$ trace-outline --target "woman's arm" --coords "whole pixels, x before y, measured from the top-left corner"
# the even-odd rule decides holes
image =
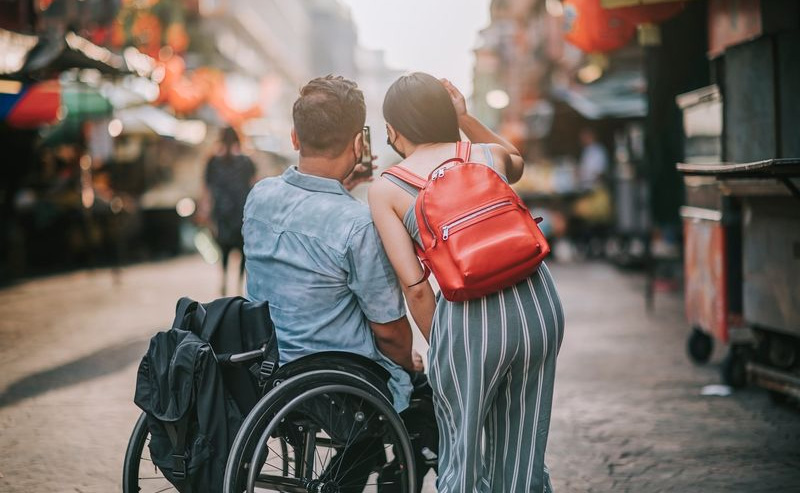
[[[492,147],[492,152],[495,159],[503,163],[503,171],[509,183],[515,183],[521,178],[524,167],[524,162],[518,149],[505,139],[491,130],[474,117],[468,114],[464,97],[458,89],[447,79],[442,79],[442,83],[449,93],[457,114],[460,128],[471,142],[482,143],[498,144]]]
[[[393,209],[390,203],[390,198],[393,193],[404,193],[384,179],[378,179],[370,188],[368,192],[368,199],[374,223],[378,232],[385,250],[398,278],[413,318],[426,340],[429,341],[431,326],[435,309],[435,296],[428,280],[420,282],[424,274],[416,255],[412,240],[400,219]]]

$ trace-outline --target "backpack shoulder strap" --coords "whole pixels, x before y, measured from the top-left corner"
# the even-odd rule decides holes
[[[199,334],[204,323],[206,312],[205,307],[200,303],[187,297],[183,297],[179,299],[176,308],[176,315],[171,328],[176,328],[197,333]]]
[[[202,331],[199,337],[204,341],[209,342],[217,330],[226,312],[232,303],[238,300],[243,300],[243,298],[236,296],[238,297],[220,298],[209,303],[206,307],[206,316],[202,326]]]
[[[175,423],[165,422],[162,423],[175,452],[172,456],[173,462],[173,469],[172,474],[177,479],[185,479],[188,474],[188,469],[190,457],[189,456],[190,451],[186,451],[186,442],[188,431],[189,417],[185,415]],[[189,484],[187,489],[187,493],[191,493],[191,484]]]
[[[197,308],[197,302],[187,297],[181,297],[176,306],[176,315],[172,325],[173,328],[185,328],[184,326],[185,318],[187,314],[193,311]]]
[[[382,172],[381,175],[389,175],[395,177],[404,182],[407,183],[417,189],[422,189],[428,181],[404,167],[399,165],[395,165]]]
[[[471,155],[471,141],[460,141],[456,143],[456,156],[464,162],[468,162]]]

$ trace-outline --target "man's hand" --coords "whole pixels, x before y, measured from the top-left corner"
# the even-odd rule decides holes
[[[359,176],[359,173],[364,173],[366,170],[366,166],[360,163],[354,167],[353,172],[342,181],[342,184],[346,190],[351,191],[359,184],[373,181],[374,177],[372,175],[368,176]],[[373,164],[372,168],[373,172],[378,167]],[[377,156],[373,156],[373,162],[376,157]]]
[[[424,372],[424,362],[421,354],[415,350],[412,350],[412,360],[414,371],[419,372]]]

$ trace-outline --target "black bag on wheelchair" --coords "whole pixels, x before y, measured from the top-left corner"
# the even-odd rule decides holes
[[[277,343],[266,303],[250,302],[240,297],[218,299],[205,305],[188,298],[179,299],[173,329],[155,334],[139,366],[134,401],[147,415],[147,424],[151,437],[149,444],[151,458],[167,479],[182,493],[221,492],[228,453],[242,421],[263,394],[264,385],[277,367],[278,357]]]

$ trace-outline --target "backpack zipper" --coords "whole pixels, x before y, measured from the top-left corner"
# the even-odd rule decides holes
[[[451,229],[470,220],[504,206],[511,205],[513,201],[507,200],[502,202],[496,203],[480,209],[451,223],[442,226],[442,240],[445,241],[449,238],[450,230]]]

